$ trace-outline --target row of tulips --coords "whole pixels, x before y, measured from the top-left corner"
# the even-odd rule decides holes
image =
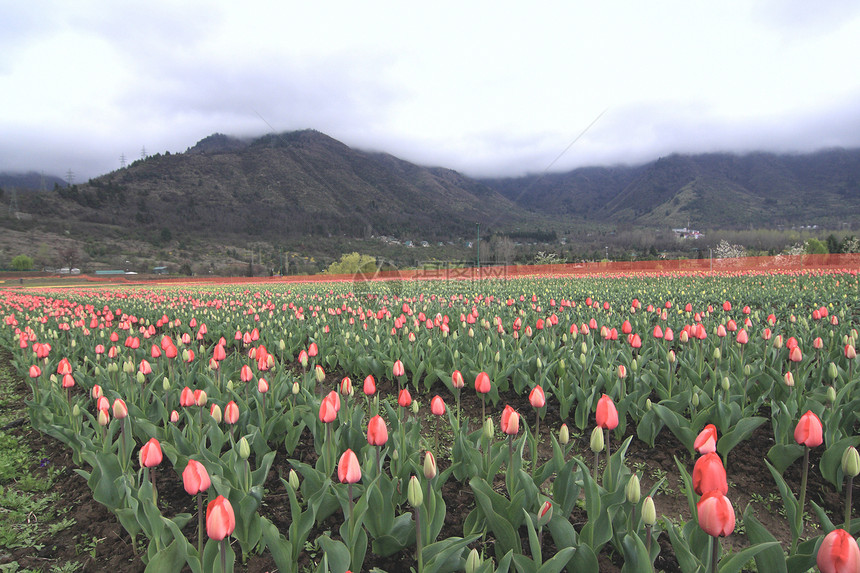
[[[16,364],[33,382],[31,410],[35,426],[65,441],[92,471],[82,471],[98,500],[110,508],[133,537],[143,534],[151,541],[143,558],[154,570],[232,568],[236,555],[224,539],[232,536],[244,558],[265,546],[283,571],[293,570],[314,526],[340,509],[345,513],[339,540],[324,534],[315,539],[324,556],[320,570],[361,570],[367,551],[386,556],[414,546],[419,570],[596,570],[596,555],[608,545],[635,570],[649,570],[660,549],[651,539],[662,532],[652,497],[638,494],[638,476],[626,467],[625,455],[632,436],[612,451],[609,438],[624,436],[628,421],[635,424],[638,438],[650,444],[665,427],[692,451],[701,450],[699,429],[711,422],[703,439],[724,468],[730,451],[770,418],[776,445],[768,454],[771,470],[785,501],[794,540],[787,557],[768,533],[752,526],[751,547],[724,564],[722,570],[737,570],[753,557],[783,570],[799,571],[824,557],[820,547],[851,560],[850,545],[826,541],[840,535],[824,511],[814,507],[827,535],[800,542],[805,501],[794,498],[781,473],[811,447],[826,445],[820,472],[839,489],[847,475],[850,495],[858,412],[851,304],[822,304],[787,309],[760,301],[735,316],[729,303],[673,313],[684,325],[671,322],[671,302],[644,305],[605,290],[602,305],[590,297],[560,299],[510,294],[524,285],[512,282],[498,293],[465,295],[454,291],[389,300],[328,290],[297,292],[148,293],[115,301],[116,293],[79,293],[80,300],[6,295],[4,344],[17,350]],[[209,487],[185,488],[193,496],[209,491],[212,541],[203,543],[200,512],[196,548],[182,533],[193,517],[157,505],[155,443],[179,476],[198,463],[206,470]],[[664,523],[684,571],[717,566],[717,543],[708,553],[694,531],[729,533],[725,499],[708,491],[691,503],[691,519],[682,528]],[[281,483],[290,496],[291,526],[284,532],[260,514],[266,478],[280,446],[291,456],[301,439],[312,439],[318,462],[290,461],[296,472]],[[538,460],[539,423],[549,400],[559,407],[563,420],[584,429],[594,424],[592,468],[570,450],[564,424],[548,460]],[[452,412],[440,395],[430,400],[430,411],[448,422],[436,454],[446,453],[451,465],[439,473],[432,451],[421,458],[421,424],[410,391],[420,393],[440,380],[458,405]],[[437,540],[446,516],[441,487],[450,478],[469,485],[477,503],[459,536]],[[498,424],[505,439],[497,441],[492,412],[511,391],[526,393],[535,412],[535,431],[520,422],[522,413],[505,406]],[[461,419],[459,401],[469,378],[485,410],[480,420]],[[856,275],[817,277],[830,299],[840,302],[841,288],[857,288]],[[813,446],[796,438],[806,410],[821,423],[821,441]],[[467,547],[489,534],[495,539],[495,563]],[[589,521],[577,532],[569,517],[581,498]],[[559,551],[544,563],[541,547],[546,528]],[[398,391],[379,400],[375,380],[392,379]],[[616,307],[624,309],[620,329],[626,344],[613,335]],[[843,531],[857,533],[848,498]],[[796,350],[813,335],[814,360]],[[139,444],[140,471],[130,463],[135,444]],[[352,377],[363,380],[363,401],[353,388]],[[110,341],[109,350],[89,343],[93,336]],[[740,335],[759,327],[762,336],[750,339]],[[504,474],[504,495],[491,487]],[[349,374],[336,382],[325,370]],[[543,281],[526,286],[550,292]],[[729,345],[721,331],[738,333]],[[783,369],[797,381],[788,387]],[[749,533],[754,516],[743,516]],[[599,453],[607,458],[600,475]]]

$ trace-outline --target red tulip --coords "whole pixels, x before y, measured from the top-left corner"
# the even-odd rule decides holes
[[[200,407],[205,406],[208,400],[208,397],[205,391],[201,389],[198,389],[193,392],[194,401],[194,405]]]
[[[603,394],[597,403],[596,414],[596,423],[600,428],[612,430],[616,428],[619,422],[618,417],[618,413],[613,401],[608,395]]]
[[[694,449],[700,454],[705,454],[715,452],[718,437],[716,427],[712,424],[708,424],[697,436],[694,443]]]
[[[491,388],[491,383],[488,374],[485,372],[480,372],[477,376],[475,382],[475,388],[478,393],[485,394],[489,392]]]
[[[149,375],[152,371],[151,366],[148,361],[144,360],[142,360],[139,366],[139,372],[143,373],[145,375]]]
[[[65,388],[70,388],[74,386],[75,385],[75,381],[72,375],[70,374],[64,374],[62,380],[62,387]]]
[[[712,537],[725,536],[729,535],[733,532],[735,525],[735,515],[734,510],[730,501],[721,491],[716,490],[712,490],[703,495],[697,506],[698,519],[700,528]]]
[[[502,412],[500,426],[504,433],[510,435],[517,435],[519,428],[519,414],[509,405],[507,405]]]
[[[431,401],[431,410],[432,414],[439,416],[443,416],[445,414],[446,408],[444,401],[440,396],[436,395]]]
[[[365,395],[370,396],[376,394],[376,386],[374,377],[372,375],[368,375],[365,379],[363,385],[363,391]]]
[[[664,337],[664,333],[660,325],[656,325],[654,328],[652,335],[655,339],[661,339]]]
[[[400,390],[398,397],[398,403],[400,406],[405,408],[410,406],[412,401],[411,396],[408,389],[404,388],[405,389]]]
[[[314,357],[318,355],[318,347],[316,343],[312,341],[310,345],[309,345],[307,353],[310,358]]]
[[[405,375],[405,369],[403,364],[400,360],[396,360],[393,366],[393,376],[397,377]]]
[[[230,535],[234,531],[236,523],[234,511],[228,499],[220,495],[208,504],[206,514],[206,521],[207,535],[212,539],[219,541]]]
[[[34,365],[32,365],[29,369],[29,377],[33,378],[37,378],[41,376],[41,370],[38,366]]]
[[[160,357],[162,353],[161,350],[157,345],[153,344],[151,348],[151,358],[156,359]]]
[[[139,459],[141,467],[153,467],[159,465],[163,458],[161,447],[159,441],[152,437],[141,449],[139,453]]]
[[[452,374],[452,384],[455,389],[460,389],[464,387],[464,380],[462,375],[459,370],[455,370]]]
[[[298,360],[300,364],[301,364],[303,368],[307,367],[308,359],[308,355],[306,351],[305,350],[301,350],[298,356]]]
[[[200,492],[206,491],[211,486],[211,480],[205,466],[199,462],[192,459],[188,463],[182,473],[184,488],[189,495],[195,495]]]
[[[235,401],[231,401],[225,406],[223,418],[226,423],[230,424],[234,424],[238,421],[239,415],[239,411],[238,406]]]
[[[537,384],[531,391],[529,395],[529,401],[531,405],[535,408],[541,408],[545,406],[546,402],[545,394],[541,386]]]
[[[736,341],[740,344],[747,344],[749,341],[749,336],[746,330],[744,329],[740,329],[742,330],[739,330],[736,336]]]
[[[253,373],[249,365],[245,364],[247,365],[243,365],[240,371],[240,380],[245,383],[249,382],[254,378]]]
[[[72,369],[70,363],[68,359],[64,357],[59,361],[57,369],[57,374],[63,375],[71,373]]]
[[[795,346],[790,349],[789,357],[790,361],[794,362],[798,362],[802,361],[802,353],[799,346]]]
[[[268,392],[269,388],[268,382],[264,378],[260,378],[258,381],[258,392],[263,394],[267,392]]]
[[[823,443],[823,427],[819,418],[812,411],[808,411],[802,415],[794,431],[794,436],[797,443],[811,448],[819,446]]]
[[[693,487],[695,492],[700,495],[713,490],[718,490],[724,495],[728,493],[728,487],[726,473],[722,460],[716,453],[712,452],[700,457],[695,463],[692,476]]]
[[[338,477],[341,483],[357,483],[361,478],[361,469],[356,455],[351,449],[347,449],[341,457],[338,464]]]
[[[324,423],[332,423],[337,417],[337,410],[333,401],[331,401],[328,396],[321,401],[319,413],[319,419]]]
[[[226,353],[225,349],[223,345],[217,344],[213,351],[213,359],[220,362],[226,359]]]
[[[816,561],[821,573],[857,573],[860,569],[860,547],[855,539],[846,531],[842,529],[835,529],[826,535],[819,548]]]
[[[347,376],[342,379],[340,385],[339,384],[340,393],[345,396],[350,396],[353,394],[353,390],[352,383],[351,379]]]
[[[856,358],[856,351],[855,347],[850,344],[846,344],[844,348],[844,354],[847,359],[852,360]]]
[[[376,446],[384,446],[388,439],[388,434],[387,427],[383,418],[376,414],[368,423],[367,438],[369,444]]]

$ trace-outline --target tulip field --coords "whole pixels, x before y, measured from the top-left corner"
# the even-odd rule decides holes
[[[856,357],[860,324],[860,283],[856,269],[801,272],[710,272],[568,277],[521,277],[505,280],[417,280],[361,286],[345,281],[0,290],[0,351],[22,385],[31,427],[61,443],[92,500],[108,511],[117,543],[133,552],[115,571],[425,572],[739,572],[859,572],[860,362]]]

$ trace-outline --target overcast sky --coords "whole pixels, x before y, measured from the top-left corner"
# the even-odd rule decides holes
[[[496,1],[379,2],[375,1],[270,2],[154,1],[149,2],[0,0],[0,170],[41,170],[62,176],[71,168],[77,182],[119,168],[121,153],[129,162],[146,153],[181,152],[215,131],[241,137],[313,127],[355,148],[384,151],[418,164],[453,168],[472,176],[505,175],[567,170],[584,165],[644,162],[674,152],[741,151],[808,151],[833,146],[860,147],[860,1],[810,0]]]

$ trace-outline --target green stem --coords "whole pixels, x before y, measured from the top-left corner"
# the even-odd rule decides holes
[[[712,550],[711,559],[711,573],[717,573],[717,566],[719,558],[719,550],[720,546],[718,537],[711,537],[711,546]]]
[[[793,539],[790,552],[790,556],[794,554],[798,543],[799,537],[802,535],[804,527],[803,517],[805,505],[809,460],[809,446],[804,446],[804,456],[802,468],[802,476],[799,499],[798,512],[796,523],[796,528],[797,534]]]
[[[227,573],[227,569],[226,560],[227,562],[226,549],[225,541],[223,538],[219,543],[220,549],[221,565],[221,569],[222,573]]]
[[[843,527],[846,531],[850,531],[851,514],[852,504],[852,500],[853,476],[848,476],[846,495],[845,518],[845,523]]]
[[[197,537],[198,553],[202,562],[203,554],[203,506],[202,493],[198,491],[197,495],[198,515],[198,533]]]
[[[605,446],[607,454],[607,467],[608,471],[609,483],[607,489],[612,487],[613,482],[611,458],[610,441],[610,431],[608,428],[604,430],[605,434]]]
[[[594,479],[595,483],[597,483],[598,479],[598,472],[599,456],[599,452],[594,452],[594,469],[593,467]]]
[[[421,536],[420,513],[420,508],[416,507],[414,510],[415,512],[416,530],[416,554],[418,565],[418,573],[422,573],[423,567],[422,542]]]

